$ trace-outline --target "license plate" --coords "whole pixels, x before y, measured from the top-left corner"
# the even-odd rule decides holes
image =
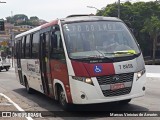
[[[110,85],[110,89],[114,91],[115,90],[121,89],[125,87],[124,83],[115,83],[117,84],[112,84]]]

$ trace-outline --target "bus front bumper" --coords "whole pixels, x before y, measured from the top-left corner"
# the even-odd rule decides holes
[[[99,84],[98,83],[96,78],[92,78],[94,85],[92,85],[79,81],[73,80],[70,76],[70,86],[72,98],[73,104],[87,104],[104,103],[118,101],[129,99],[135,98],[138,97],[143,96],[145,95],[145,91],[146,75],[144,74],[140,79],[136,80],[136,72],[134,75],[134,79],[133,81],[131,90],[129,94],[114,96],[110,96],[108,97],[104,96],[104,95],[101,89]]]

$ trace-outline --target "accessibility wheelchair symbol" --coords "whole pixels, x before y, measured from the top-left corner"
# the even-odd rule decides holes
[[[101,65],[98,65],[94,66],[94,72],[97,73],[101,73],[102,71],[102,66]]]

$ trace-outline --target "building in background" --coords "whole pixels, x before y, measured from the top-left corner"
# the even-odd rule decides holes
[[[9,23],[6,21],[4,21],[4,28],[3,32],[1,29],[0,34],[0,49],[1,53],[4,53],[2,54],[6,56],[7,55],[13,56],[12,55],[12,48],[14,44],[14,40],[13,40],[15,35],[19,34],[33,28],[33,26],[27,25],[23,25],[15,26],[14,24],[10,23]]]

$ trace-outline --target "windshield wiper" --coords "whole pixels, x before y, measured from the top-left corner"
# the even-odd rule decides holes
[[[135,50],[125,50],[123,51],[118,51],[105,53],[103,54],[116,54],[114,55],[121,54],[127,54],[131,55],[129,54],[135,55],[136,54]]]
[[[91,57],[85,57],[77,58],[73,58],[71,59],[78,60],[84,60],[88,61],[95,60],[108,60],[112,62],[113,62],[113,59],[111,58],[106,57],[102,56],[98,57],[94,57],[90,56]]]
[[[136,54],[135,50],[126,50],[122,51],[117,51],[113,53],[117,54]]]

